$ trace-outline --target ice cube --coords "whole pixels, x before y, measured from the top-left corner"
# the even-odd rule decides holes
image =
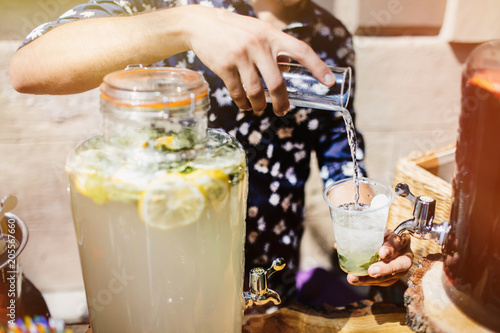
[[[377,194],[372,200],[370,204],[370,208],[372,209],[376,209],[381,207],[385,205],[389,202],[389,198],[386,195],[382,194]]]

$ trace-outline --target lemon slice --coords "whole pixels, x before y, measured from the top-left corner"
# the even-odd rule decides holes
[[[104,171],[108,165],[106,154],[102,151],[94,149],[80,151],[72,160],[70,164],[66,169],[68,173],[72,176],[74,186],[77,191],[86,196],[91,198],[96,204],[102,204],[107,201],[107,195],[105,185],[106,179]]]
[[[190,182],[183,176],[179,174],[170,174],[161,178],[154,180],[142,194],[138,206],[139,213],[141,218],[146,225],[160,229],[165,230],[187,225],[196,222],[200,217],[205,207],[205,198],[196,185]]]
[[[167,135],[169,136],[163,136],[156,139],[155,140],[155,148],[158,150],[170,150],[173,148],[174,144],[174,137],[171,135]]]
[[[222,170],[218,169],[198,169],[186,175],[186,178],[193,183],[196,184],[205,197],[208,203],[214,205],[218,204],[224,200],[227,197],[229,189],[229,177]]]
[[[104,179],[98,175],[94,173],[83,173],[75,176],[74,181],[74,185],[78,192],[86,196],[91,198],[94,202],[98,204],[102,204],[107,201],[107,193],[106,189],[104,185]]]
[[[136,201],[140,199],[141,193],[147,186],[152,177],[150,174],[146,174],[129,165],[125,165],[121,167],[113,174],[107,187],[107,195],[110,200],[120,202]]]

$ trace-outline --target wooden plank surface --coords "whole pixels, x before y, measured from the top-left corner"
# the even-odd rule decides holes
[[[271,314],[245,317],[242,333],[289,333],[304,332],[319,333],[342,332],[348,333],[353,332],[413,332],[405,325],[406,319],[406,312],[405,308],[386,303],[375,303],[371,301],[365,301],[353,304],[344,308],[336,308],[327,306],[311,308],[296,304],[281,309]]]
[[[84,333],[89,332],[91,333],[91,328],[90,330],[89,325],[69,325],[66,327],[70,329],[74,332],[72,333]]]
[[[262,314],[245,316],[243,322],[242,333],[325,333],[336,332],[349,333],[354,332],[407,333],[413,331],[406,324],[406,308],[386,303],[375,303],[371,301],[365,301],[342,308],[336,308],[327,306],[311,308],[298,304],[294,304],[269,314]],[[68,326],[76,333],[92,333],[87,325]]]

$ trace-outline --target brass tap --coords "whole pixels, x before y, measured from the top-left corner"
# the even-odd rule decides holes
[[[282,257],[274,260],[270,268],[266,270],[261,267],[252,268],[249,274],[249,285],[250,291],[243,292],[243,297],[245,301],[245,309],[254,305],[262,305],[271,302],[277,305],[281,303],[281,299],[278,293],[268,288],[268,280],[271,275],[278,271],[282,270],[287,265]]]

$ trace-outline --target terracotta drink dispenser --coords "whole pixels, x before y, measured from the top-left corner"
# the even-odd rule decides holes
[[[411,200],[415,204],[413,218],[403,222],[395,229],[395,233],[409,232],[414,236],[425,239],[434,239],[442,246],[444,258],[443,286],[452,302],[475,322],[495,331],[500,331],[500,139],[500,40],[485,43],[477,47],[470,55],[463,70],[461,110],[455,160],[455,168],[452,185],[452,206],[449,222],[434,222],[436,200],[428,196],[413,196],[406,184],[401,183],[396,186],[396,193]]]
[[[445,256],[444,267],[447,278],[445,289],[455,304],[475,320],[496,331],[500,331],[500,142],[499,138],[500,122],[500,39],[483,44],[476,48],[469,57],[463,72],[462,81],[462,106],[459,121],[459,130],[455,161],[455,171],[452,185],[453,193],[453,200],[450,218],[450,233],[444,244],[444,252]]]

